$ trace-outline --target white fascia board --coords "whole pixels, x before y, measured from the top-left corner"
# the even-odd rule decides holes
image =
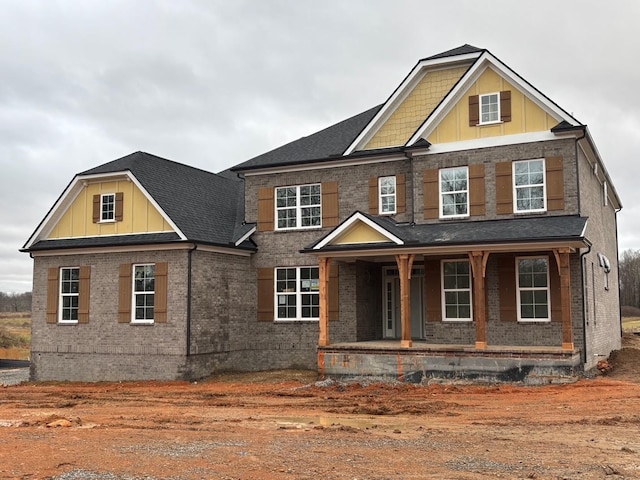
[[[470,62],[474,60],[480,56],[480,52],[430,60],[424,60],[419,62],[396,89],[380,110],[346,150],[343,155],[349,155],[368,142],[388,119],[396,109],[413,90],[418,83],[431,71],[447,68],[454,64]]]
[[[424,123],[414,134],[406,144],[406,146],[411,146],[421,138],[427,138],[450,111],[463,97],[470,87],[489,66],[542,109],[557,119],[566,121],[574,126],[582,125],[579,121],[562,109],[516,73],[488,52],[484,52],[458,83]]]
[[[245,177],[254,176],[285,173],[326,169],[331,169],[340,167],[355,166],[403,160],[407,160],[407,157],[403,154],[394,153],[386,155],[377,155],[373,157],[350,158],[346,159],[340,158],[302,164],[293,164],[289,166],[281,166],[267,167],[259,169],[242,172]]]
[[[393,242],[398,245],[404,245],[403,241],[363,215],[359,212],[357,212],[335,229],[313,248],[314,250],[318,250],[324,247],[357,222],[362,222]]]
[[[253,228],[248,231],[245,235],[241,237],[235,242],[235,246],[239,246],[241,244],[246,240],[254,233],[256,232],[257,228],[257,226],[254,226]]]

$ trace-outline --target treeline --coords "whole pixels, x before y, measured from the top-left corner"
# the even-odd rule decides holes
[[[620,301],[622,306],[628,306],[640,308],[640,250],[631,250],[626,250],[621,254],[619,264],[620,286]]]
[[[0,312],[30,312],[32,307],[32,296],[31,292],[21,293],[8,293],[0,292]]]

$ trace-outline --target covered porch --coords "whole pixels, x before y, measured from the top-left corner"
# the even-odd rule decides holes
[[[492,241],[477,234],[479,222],[456,224],[455,232],[464,242],[451,235],[453,223],[446,225],[448,235],[442,235],[442,225],[397,226],[388,219],[360,214],[357,222],[346,222],[306,251],[318,256],[320,314],[318,348],[318,367],[321,374],[331,376],[386,376],[415,382],[430,378],[462,378],[491,380],[541,382],[567,377],[581,370],[582,363],[580,349],[575,347],[572,296],[572,264],[578,260],[579,249],[588,245],[581,236],[586,218],[574,223],[571,231],[551,238],[504,238],[506,230],[513,231],[505,222],[493,222],[493,229],[485,233]],[[389,294],[371,295],[371,299],[382,298],[383,317],[377,338],[332,342],[328,310],[328,295],[331,270],[341,263],[365,262],[373,268],[392,269],[399,285],[399,335],[389,336],[387,328]],[[521,292],[516,292],[517,279],[513,265],[521,257],[547,258],[547,312],[545,320],[522,318]],[[462,290],[468,291],[470,312],[464,321],[449,318],[444,266],[446,262],[464,263],[468,269],[469,285]],[[538,218],[537,225],[515,225],[515,232],[545,231],[539,227],[559,226],[562,222],[540,222],[548,218]],[[425,239],[425,233],[446,238],[446,241]],[[416,320],[423,323],[422,334],[416,334]],[[512,263],[511,269],[506,273],[500,264]],[[416,288],[415,275],[421,275],[420,288]],[[383,273],[383,287],[390,285]],[[365,228],[374,230],[365,235]],[[507,305],[506,297],[514,299]]]

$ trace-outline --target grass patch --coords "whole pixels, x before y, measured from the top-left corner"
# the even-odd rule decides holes
[[[640,317],[623,317],[622,322],[622,327],[624,332],[631,332],[640,331]]]
[[[0,317],[0,358],[9,359],[27,360],[30,358],[31,336],[31,319],[29,313],[3,313]]]

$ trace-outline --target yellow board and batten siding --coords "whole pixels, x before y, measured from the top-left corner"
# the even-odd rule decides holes
[[[491,68],[487,68],[468,90],[460,100],[437,126],[427,139],[432,144],[441,144],[445,143],[506,135],[547,131],[557,125],[559,120],[550,115],[523,94]],[[469,96],[496,93],[503,91],[511,91],[511,121],[489,125],[469,126]]]
[[[48,239],[76,237],[131,234],[174,231],[173,229],[160,213],[134,183],[126,180],[120,180],[107,182],[91,183],[83,188],[48,236]],[[123,221],[93,223],[93,195],[116,193],[123,192]]]
[[[468,66],[439,70],[427,73],[423,78],[396,109],[366,145],[364,149],[372,149],[404,145],[457,82],[464,75]]]

